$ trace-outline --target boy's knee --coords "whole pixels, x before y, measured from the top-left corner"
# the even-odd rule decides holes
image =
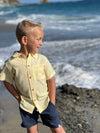
[[[37,125],[35,126],[33,126],[29,128],[27,128],[27,133],[38,133]]]
[[[62,126],[58,126],[60,127],[53,129],[52,127],[51,129],[52,133],[66,133],[63,128]]]

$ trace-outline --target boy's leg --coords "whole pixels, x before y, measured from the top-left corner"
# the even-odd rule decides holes
[[[43,111],[40,115],[44,125],[48,126],[48,128],[49,126],[52,132],[53,133],[65,133],[65,132],[62,126],[61,125],[61,124],[58,113],[56,109],[55,105],[50,102],[49,103],[49,104],[46,110]]]
[[[66,133],[63,128],[64,127],[60,126],[57,128],[50,128],[52,132],[53,133]]]
[[[36,124],[35,126],[33,126],[29,128],[27,128],[27,133],[38,133],[38,129]]]
[[[35,108],[32,114],[30,114],[30,113],[23,110],[24,109],[19,108],[21,117],[22,118],[22,122],[21,126],[25,128],[27,128],[27,133],[38,133],[38,130],[37,126],[38,122],[39,113]]]

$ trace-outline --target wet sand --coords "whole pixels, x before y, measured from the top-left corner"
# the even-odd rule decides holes
[[[67,133],[100,133],[100,90],[96,89],[79,88],[72,85],[71,85],[66,84],[60,87],[59,86],[60,91],[61,92],[57,93],[56,100],[58,111],[60,115],[60,117],[62,121],[63,126],[64,126]]]

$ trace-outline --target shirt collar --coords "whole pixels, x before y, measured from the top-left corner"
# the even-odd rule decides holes
[[[36,59],[38,55],[37,53],[35,54],[30,53],[31,56]]]
[[[24,54],[19,52],[14,52],[13,57],[14,58],[21,57],[26,58]],[[29,53],[29,56],[31,56],[35,59],[36,59],[38,54],[37,53],[35,54]]]

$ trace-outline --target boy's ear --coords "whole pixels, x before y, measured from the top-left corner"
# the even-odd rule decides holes
[[[23,45],[27,45],[27,36],[22,36],[22,39],[21,40]]]

